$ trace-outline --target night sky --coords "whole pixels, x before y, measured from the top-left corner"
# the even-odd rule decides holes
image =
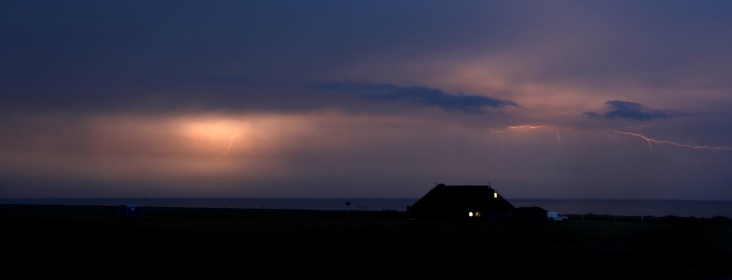
[[[732,1],[398,1],[22,1],[0,1],[0,198],[85,197],[420,198],[438,183],[453,185],[489,185],[508,198],[583,198],[732,200]]]

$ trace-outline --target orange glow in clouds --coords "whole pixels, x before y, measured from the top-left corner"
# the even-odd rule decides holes
[[[233,149],[243,146],[244,137],[249,131],[249,126],[243,122],[229,119],[204,118],[202,119],[195,119],[181,123],[183,136],[186,138],[190,147],[196,151],[211,154],[212,158],[221,159],[229,155]]]

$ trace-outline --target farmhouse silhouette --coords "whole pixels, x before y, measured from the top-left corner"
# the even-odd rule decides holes
[[[456,221],[467,220],[547,220],[548,211],[538,206],[526,207],[516,207],[497,192],[490,184],[486,185],[447,185],[440,183],[412,205],[407,207],[407,214],[410,219],[421,220],[452,220]],[[560,220],[567,219],[560,214]]]

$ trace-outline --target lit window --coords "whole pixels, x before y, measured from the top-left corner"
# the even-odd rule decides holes
[[[473,212],[469,212],[468,215],[469,217],[473,217]]]
[[[494,192],[494,198],[497,198],[498,196],[497,192]]]

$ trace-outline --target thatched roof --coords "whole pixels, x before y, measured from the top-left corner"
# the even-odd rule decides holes
[[[489,185],[449,185],[439,184],[431,190],[408,209],[409,216],[415,219],[431,219],[450,220],[473,219],[493,219],[504,218],[511,215],[516,209],[513,205],[506,200],[494,189]]]

